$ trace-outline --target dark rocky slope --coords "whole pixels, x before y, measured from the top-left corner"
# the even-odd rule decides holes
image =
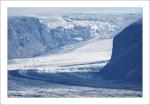
[[[138,21],[132,24],[126,28],[120,33],[116,36],[114,38],[113,43],[113,47],[111,59],[109,63],[100,71],[100,74],[105,78],[113,80],[124,80],[129,81],[133,83],[142,84],[142,20],[138,20]]]

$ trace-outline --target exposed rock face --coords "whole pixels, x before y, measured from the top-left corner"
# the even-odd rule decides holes
[[[46,48],[53,48],[59,45],[58,44],[52,37],[53,36],[48,35],[48,31],[47,31],[45,26],[42,24],[40,22],[37,18],[29,17],[13,17],[8,19],[8,53],[8,58],[11,59],[15,58],[30,57],[37,55],[42,52],[45,51]]]
[[[114,38],[113,43],[113,47],[111,59],[109,63],[105,66],[103,70],[101,70],[100,74],[106,78],[116,80],[125,80],[137,83],[142,83],[142,20],[140,20],[130,25],[126,28],[120,33],[116,36]]]

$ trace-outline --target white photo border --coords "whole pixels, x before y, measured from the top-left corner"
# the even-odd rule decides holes
[[[7,105],[12,104],[17,105],[28,104],[32,104],[37,105],[42,104],[42,105],[46,104],[50,105],[51,103],[52,105],[59,104],[63,104],[67,105],[74,104],[87,104],[85,105],[92,104],[113,104],[117,105],[117,104],[121,105],[126,104],[137,104],[135,105],[142,104],[149,104],[149,96],[150,90],[149,92],[150,87],[149,82],[150,84],[150,77],[149,79],[150,74],[149,63],[149,17],[149,1],[1,1],[1,45],[1,69],[0,67],[1,72],[0,76],[1,80],[1,104],[5,104]],[[143,97],[141,98],[8,98],[7,93],[7,9],[10,7],[142,7],[143,9]]]

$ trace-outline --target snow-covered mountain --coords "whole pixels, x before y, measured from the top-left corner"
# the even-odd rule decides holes
[[[125,27],[133,21],[135,21],[138,17],[138,15],[130,14],[121,14],[117,15],[107,14],[107,15],[102,14],[98,15],[94,14],[67,14],[65,15],[40,16],[34,17],[25,16],[17,17],[9,17],[8,20],[8,59],[10,59],[32,57],[47,53],[53,52],[66,45],[67,45],[84,42],[90,40],[105,39],[112,38]]]

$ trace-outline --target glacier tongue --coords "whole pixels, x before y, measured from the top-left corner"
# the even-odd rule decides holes
[[[9,60],[8,67],[9,70],[21,69],[22,70],[27,70],[31,69],[44,70],[51,72],[63,72],[67,71],[68,72],[72,72],[77,71],[82,68],[86,68],[82,71],[88,71],[88,68],[95,67],[101,67],[105,65],[110,58],[111,54],[112,44],[112,39],[108,39],[104,40],[100,40],[93,42],[90,43],[84,46],[78,48],[71,52],[67,53],[53,54],[54,55],[49,54],[44,56],[34,57],[36,58],[31,58],[17,59]],[[64,48],[63,50],[65,50]]]

